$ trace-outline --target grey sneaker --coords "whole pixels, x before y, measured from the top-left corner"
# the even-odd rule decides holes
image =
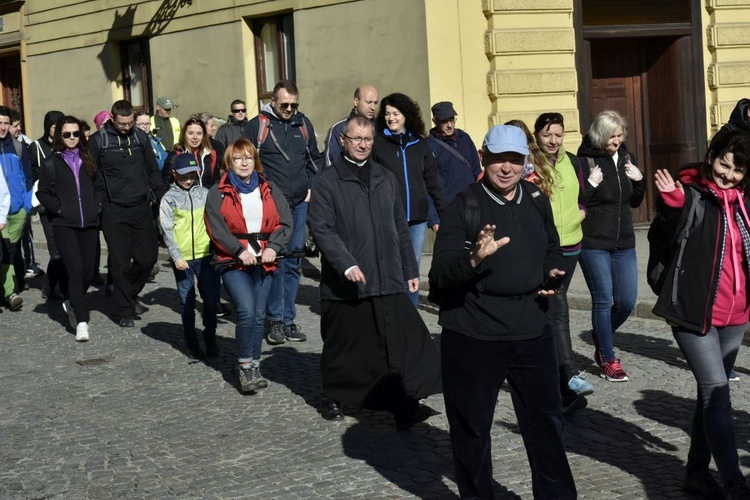
[[[12,293],[7,299],[8,306],[10,311],[19,311],[22,307],[23,302],[23,298],[16,293]]]
[[[252,373],[251,376],[251,380],[256,383],[258,389],[260,389],[268,387],[268,381],[260,374],[259,366],[253,365],[251,369]]]
[[[270,345],[274,345],[283,344],[286,338],[285,332],[286,328],[284,324],[280,322],[273,322],[269,331],[267,339],[267,343]]]
[[[71,326],[74,330],[77,329],[78,322],[77,321],[74,310],[73,310],[69,300],[65,300],[62,305],[63,308],[67,315]]]
[[[240,385],[240,392],[245,393],[255,392],[259,387],[258,382],[254,378],[254,372],[253,367],[243,368],[242,366],[238,366],[239,379]]]
[[[292,324],[285,328],[285,340],[292,342],[301,342],[306,341],[306,336],[296,324]]]

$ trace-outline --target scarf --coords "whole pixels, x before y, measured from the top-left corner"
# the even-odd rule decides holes
[[[248,182],[246,182],[240,179],[231,169],[228,173],[228,177],[230,182],[237,191],[242,194],[247,194],[252,192],[257,188],[259,183],[259,179],[258,175],[256,171],[253,172]]]

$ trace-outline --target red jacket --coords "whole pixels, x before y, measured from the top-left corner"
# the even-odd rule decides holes
[[[216,209],[211,207],[210,199],[207,203],[205,216],[207,229],[214,247],[217,262],[235,262],[229,267],[238,268],[245,267],[236,259],[242,251],[248,249],[248,239],[241,236],[248,234],[239,194],[229,181],[226,174],[221,178],[217,187],[221,197],[221,203],[219,211],[224,223],[222,228],[216,219],[212,220],[211,213]],[[273,196],[270,184],[263,176],[259,174],[259,186],[263,208],[263,218],[260,232],[271,235],[284,227]],[[266,272],[274,271],[278,265],[278,261],[262,265]],[[269,239],[258,239],[262,252],[269,244]],[[285,245],[276,245],[270,244],[277,253],[283,249]],[[227,228],[233,237],[229,238],[224,234]],[[234,239],[238,241],[241,246],[234,248]]]

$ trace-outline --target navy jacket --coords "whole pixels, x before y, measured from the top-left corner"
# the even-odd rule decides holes
[[[275,114],[270,105],[264,105],[261,113],[269,119],[269,131],[262,144],[258,145],[260,122],[259,115],[250,120],[244,130],[244,136],[258,147],[264,173],[268,179],[280,189],[286,198],[291,208],[304,201],[311,186],[312,180],[321,164],[321,156],[317,146],[315,133],[311,122],[304,114],[298,111],[289,121],[282,121]],[[301,129],[304,122],[309,136],[306,142]],[[271,136],[272,131],[283,152],[279,150]],[[289,161],[285,158],[284,153],[289,157]]]
[[[439,215],[445,206],[443,192],[435,159],[426,139],[409,134],[397,135],[392,135],[387,128],[376,133],[371,159],[396,175],[399,186],[402,202],[408,222],[423,222],[427,220],[429,205],[428,198],[432,198]]]
[[[427,139],[436,160],[443,189],[444,197],[446,206],[467,186],[475,182],[481,173],[481,167],[476,147],[469,135],[457,128],[455,134],[449,137],[439,134],[434,127]],[[431,200],[427,222],[430,227],[441,222]],[[467,161],[462,160],[454,154],[447,150],[444,146],[450,147],[466,159]]]

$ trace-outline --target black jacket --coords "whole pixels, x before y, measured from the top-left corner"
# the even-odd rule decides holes
[[[376,133],[371,159],[395,174],[399,186],[401,199],[408,222],[423,222],[427,220],[429,207],[428,196],[432,199],[439,217],[444,208],[444,196],[436,161],[426,139],[408,134],[398,135],[393,135],[387,130]]]
[[[44,162],[51,162],[55,175],[55,179],[51,180],[45,167],[40,168],[40,173],[37,197],[44,208],[53,225],[80,228],[99,226],[99,216],[94,194],[94,181],[82,164],[79,173],[80,192],[73,172],[64,159],[53,152]]]
[[[637,165],[635,156],[628,152],[624,144],[619,147],[617,166],[609,153],[593,147],[586,135],[578,151],[578,157],[582,167],[585,189],[580,201],[586,208],[586,217],[582,223],[583,237],[582,244],[583,248],[613,251],[635,247],[635,238],[632,220],[631,208],[637,208],[643,200],[646,190],[645,177],[639,181],[633,181],[626,176],[625,169],[626,160],[629,155],[632,163]],[[595,188],[587,181],[591,168],[589,160],[600,167],[603,174],[603,181]]]
[[[684,175],[680,175],[680,181],[697,189],[700,194],[705,211],[702,222],[692,229],[683,254],[680,272],[677,281],[677,292],[676,301],[672,301],[673,283],[677,262],[676,255],[664,272],[667,273],[662,290],[653,309],[654,314],[687,329],[704,334],[711,328],[713,307],[716,300],[727,238],[727,219],[717,196],[698,183],[687,180]],[[666,228],[671,226],[675,229],[683,227],[689,211],[693,194],[693,190],[685,189],[685,203],[682,208],[670,208],[661,202],[659,216],[652,224],[663,224]],[[691,174],[690,170],[697,166],[693,164],[683,167],[682,173]],[[750,201],[745,197],[745,208],[750,213]],[[748,222],[743,219],[745,231],[749,229]]]
[[[243,131],[248,122],[247,118],[241,120],[237,120],[231,115],[229,115],[227,123],[224,124],[218,129],[214,138],[216,142],[221,143],[223,149],[225,149],[236,140],[242,137]]]
[[[292,209],[306,198],[307,192],[311,185],[312,179],[320,166],[322,159],[317,147],[315,133],[311,122],[304,114],[298,111],[289,121],[282,121],[273,112],[270,106],[266,105],[260,113],[269,119],[269,131],[259,148],[259,153],[265,176],[271,181],[282,191]],[[260,118],[256,116],[248,122],[244,130],[244,136],[257,146],[260,126]],[[307,142],[301,129],[304,122],[308,137]],[[271,132],[276,139],[283,152],[275,145]],[[289,157],[289,161],[285,158],[284,153]]]
[[[406,292],[404,281],[418,277],[419,271],[398,192],[398,185],[394,176],[378,164],[370,161],[369,189],[356,175],[351,163],[341,157],[329,168],[321,172],[314,181],[309,211],[310,229],[321,252],[321,300],[348,300]],[[344,275],[345,270],[358,265],[367,280],[365,285],[349,281]]]
[[[741,131],[750,134],[750,122],[747,118],[747,111],[750,106],[750,99],[744,98],[738,101],[730,116],[729,120],[714,136],[711,140],[712,142],[734,131]]]
[[[547,299],[537,294],[550,270],[560,266],[561,250],[549,200],[538,188],[525,181],[521,181],[513,199],[508,200],[486,188],[483,181],[469,186],[453,200],[445,212],[436,238],[430,275],[431,282],[443,291],[444,300],[441,307],[439,324],[449,330],[483,340],[517,340],[534,338],[543,334],[546,321]],[[508,236],[511,241],[473,268],[470,263],[470,251],[476,238],[466,233],[473,233],[473,229],[467,231],[465,192],[473,189],[478,198],[480,211],[479,228],[487,224],[496,224],[495,239]]]
[[[132,127],[126,134],[119,134],[110,119],[99,131],[92,134],[89,141],[89,148],[93,160],[97,165],[99,173],[96,177],[94,186],[97,205],[104,206],[105,202],[125,207],[132,207],[144,202],[155,201],[151,199],[151,191],[158,200],[166,192],[167,186],[163,183],[148,135],[136,127]],[[103,148],[103,134],[107,134],[107,148]]]

